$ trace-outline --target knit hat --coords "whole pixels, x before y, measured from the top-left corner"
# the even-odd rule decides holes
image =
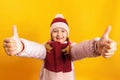
[[[64,28],[68,33],[69,35],[69,29],[68,24],[66,20],[62,14],[57,14],[51,23],[50,28],[50,35],[52,33],[53,29],[58,28],[56,27]]]

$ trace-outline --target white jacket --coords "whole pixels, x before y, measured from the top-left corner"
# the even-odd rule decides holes
[[[95,57],[100,55],[96,53],[95,50],[95,44],[97,40],[98,42],[98,39],[92,39],[94,40],[89,40],[82,42],[78,44],[72,43],[71,46],[71,50],[72,62],[78,60],[88,57]],[[44,60],[46,57],[46,49],[44,45],[45,44],[41,44],[26,40],[27,39],[21,39],[22,42],[24,46],[24,50],[16,56],[20,56],[33,58],[37,58],[44,61]],[[74,78],[74,74],[73,63],[72,66],[72,70],[73,71],[64,73],[62,72],[53,72],[48,70],[44,68],[44,62],[43,65],[41,73],[40,80],[75,80]]]

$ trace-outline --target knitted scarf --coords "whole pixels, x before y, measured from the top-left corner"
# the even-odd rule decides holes
[[[44,67],[49,70],[55,72],[62,72],[60,71],[65,72],[69,72],[73,69],[71,67],[71,63],[70,48],[70,42],[68,41],[67,43],[63,44],[59,43],[61,42],[49,41],[51,42],[47,42],[45,46],[46,46],[47,54],[45,59],[45,63]]]

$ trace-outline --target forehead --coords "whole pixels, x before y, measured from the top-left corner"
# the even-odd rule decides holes
[[[65,30],[66,32],[66,29],[59,27],[57,27],[52,30]]]

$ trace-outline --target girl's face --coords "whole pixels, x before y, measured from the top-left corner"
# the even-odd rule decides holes
[[[68,36],[68,35],[67,31],[63,28],[56,28],[54,29],[53,30],[51,36],[53,40],[58,42],[63,43],[65,40],[66,42],[66,40]]]

